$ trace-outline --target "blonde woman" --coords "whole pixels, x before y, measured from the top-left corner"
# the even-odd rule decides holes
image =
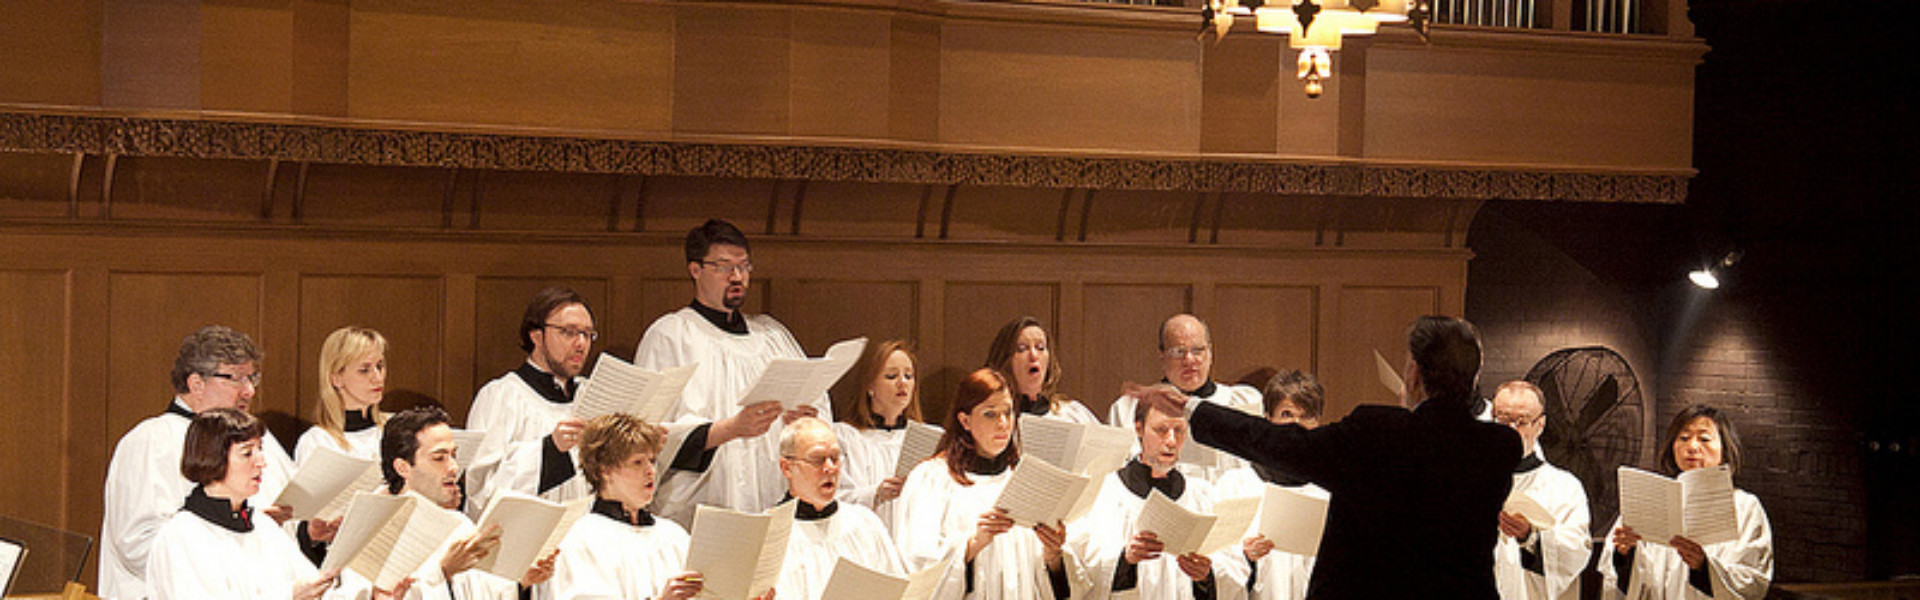
[[[302,466],[323,444],[357,458],[379,460],[381,427],[389,414],[377,410],[385,389],[387,341],[378,331],[349,325],[333,331],[322,344],[319,362],[319,403],[315,409],[314,424],[298,439],[294,462]]]
[[[890,530],[896,525],[897,501],[905,479],[894,474],[908,421],[923,422],[917,387],[916,361],[907,341],[889,340],[869,345],[851,372],[853,380],[864,384],[844,409],[835,411],[839,421],[832,426],[847,458],[841,473],[843,487],[838,499],[872,509]]]

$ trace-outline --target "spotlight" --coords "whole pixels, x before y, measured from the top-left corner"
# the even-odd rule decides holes
[[[1716,289],[1721,285],[1712,269],[1703,268],[1690,272],[1688,275],[1689,280],[1698,287],[1709,290]]]

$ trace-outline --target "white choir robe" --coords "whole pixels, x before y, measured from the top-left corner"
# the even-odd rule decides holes
[[[634,365],[655,371],[691,364],[699,365],[667,421],[683,425],[722,420],[738,412],[738,404],[774,358],[806,358],[806,354],[785,327],[768,315],[744,315],[749,333],[737,336],[720,329],[688,306],[657,318],[649,327],[638,345]],[[672,471],[663,474],[653,504],[654,514],[690,526],[696,505],[706,504],[746,512],[763,512],[784,497],[788,484],[778,469],[778,441],[782,425],[778,419],[763,435],[731,441],[716,448],[712,463],[704,472]],[[832,422],[830,400],[823,394],[804,403],[815,408],[821,420]]]
[[[1242,597],[1263,600],[1301,600],[1305,598],[1316,558],[1312,556],[1299,555],[1276,549],[1263,556],[1251,573],[1232,573],[1241,580],[1221,590],[1221,600]],[[1214,490],[1218,499],[1264,496],[1266,483],[1250,466],[1227,472]],[[1328,492],[1316,485],[1310,483],[1291,488],[1305,494],[1323,499],[1331,497]],[[1244,551],[1242,546],[1241,555],[1244,561]]]
[[[885,527],[873,512],[860,505],[840,502],[834,515],[812,521],[796,520],[791,528],[781,575],[775,587],[777,597],[792,600],[819,600],[839,558],[844,558],[872,570],[902,577],[909,575],[902,559]]]
[[[556,502],[564,502],[592,495],[590,487],[579,473],[544,493],[539,490],[545,440],[562,419],[572,415],[573,404],[549,402],[514,372],[509,372],[484,385],[476,394],[468,419],[468,429],[484,431],[485,435],[466,473],[466,488],[469,498],[465,508],[470,517],[478,519],[492,498],[503,491],[512,490]],[[572,465],[578,466],[578,448],[568,452]]]
[[[1264,409],[1263,398],[1260,391],[1250,386],[1215,383],[1213,393],[1204,396],[1194,395],[1203,401],[1218,404],[1257,416],[1263,415]],[[1247,460],[1219,451],[1219,465],[1210,467],[1183,463],[1176,464],[1176,468],[1189,478],[1199,478],[1217,486],[1227,473],[1248,467]],[[1107,424],[1132,431],[1136,399],[1130,396],[1120,396],[1110,406]],[[1136,440],[1133,451],[1137,456],[1139,448]]]
[[[639,527],[599,514],[591,513],[579,519],[561,543],[553,577],[546,583],[535,587],[535,597],[542,600],[637,599],[658,597],[669,579],[685,571],[690,538],[686,530],[670,520],[656,518],[654,525]]]
[[[1644,541],[1637,544],[1629,589],[1634,594],[1623,594],[1618,584],[1619,574],[1612,563],[1615,553],[1611,538],[1604,547],[1605,552],[1598,562],[1604,581],[1603,595],[1607,598],[1651,598],[1704,600],[1757,599],[1765,597],[1773,574],[1773,548],[1770,522],[1758,498],[1743,490],[1735,490],[1735,504],[1739,539],[1704,546],[1712,593],[1707,595],[1689,584],[1689,568],[1671,547]],[[1617,518],[1610,532],[1619,528],[1621,522]]]
[[[1166,553],[1137,564],[1136,588],[1117,591],[1111,589],[1116,571],[1123,560],[1122,554],[1136,532],[1134,523],[1145,503],[1145,498],[1134,495],[1121,481],[1117,473],[1110,473],[1102,479],[1101,488],[1094,504],[1083,518],[1069,525],[1069,544],[1085,561],[1091,585],[1087,598],[1193,599],[1192,580],[1178,567],[1176,554]],[[1243,586],[1247,570],[1246,560],[1237,544],[1208,556],[1212,563],[1217,598],[1244,597],[1244,591],[1230,592],[1229,588]],[[1174,499],[1176,504],[1189,511],[1211,514],[1216,498],[1208,482],[1187,478],[1180,498]]]
[[[1033,528],[1016,526],[999,535],[977,554],[972,564],[973,593],[966,594],[965,547],[982,514],[992,509],[995,501],[1011,479],[1012,467],[997,475],[968,474],[973,485],[962,485],[952,479],[944,459],[922,461],[909,475],[902,490],[901,525],[893,533],[909,570],[923,569],[951,555],[956,575],[935,594],[936,598],[967,598],[985,600],[1039,600],[1051,598],[1051,579],[1045,567],[1044,548]],[[1081,598],[1091,586],[1081,558],[1071,548],[1063,545],[1063,566],[1074,598]]]
[[[1547,529],[1536,528],[1533,543],[1540,556],[1545,574],[1532,572],[1522,566],[1520,541],[1503,534],[1499,535],[1495,550],[1495,568],[1496,584],[1501,597],[1507,600],[1577,600],[1580,595],[1578,580],[1592,553],[1588,500],[1581,482],[1570,473],[1543,461],[1540,466],[1527,472],[1515,474],[1511,493],[1524,493],[1545,507],[1555,519],[1555,525]]]
[[[832,426],[845,458],[841,471],[841,490],[837,497],[841,502],[860,505],[874,512],[890,533],[897,525],[900,502],[898,498],[884,502],[877,502],[877,491],[881,483],[893,474],[904,439],[905,430],[858,429],[844,422],[834,422]]]
[[[297,439],[293,456],[295,468],[305,465],[312,455],[318,452],[318,448],[324,446],[341,452],[356,458],[379,461],[380,443],[382,436],[382,428],[377,426],[357,431],[342,432],[347,444],[343,445],[321,427],[311,426]]]
[[[296,543],[263,511],[255,509],[252,516],[253,530],[243,533],[232,531],[185,510],[176,511],[154,535],[145,575],[151,600],[270,600],[291,598],[294,585],[318,578],[318,570],[299,550]],[[329,599],[362,597],[357,589],[344,587],[330,590],[324,597]]]
[[[183,504],[183,500],[195,486],[180,473],[186,432],[192,420],[186,416],[168,412],[143,420],[118,441],[109,465],[104,490],[104,511],[101,538],[101,564],[99,570],[99,595],[107,599],[135,600],[148,595],[144,579],[153,536]],[[271,432],[266,432],[262,444],[267,461],[258,498],[275,499],[292,479],[293,463]],[[186,411],[185,403],[175,398],[175,410]]]

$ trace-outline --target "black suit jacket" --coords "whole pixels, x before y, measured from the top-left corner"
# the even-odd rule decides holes
[[[1523,447],[1517,434],[1508,427],[1476,421],[1465,409],[1425,402],[1415,410],[1383,406],[1361,406],[1339,422],[1312,430],[1292,425],[1281,426],[1214,404],[1202,402],[1190,418],[1193,440],[1312,481],[1331,492],[1326,526],[1308,591],[1308,598],[1457,598],[1494,599],[1493,551],[1498,535],[1497,515],[1508,493]]]

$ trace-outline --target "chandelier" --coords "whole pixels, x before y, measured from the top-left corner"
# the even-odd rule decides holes
[[[1302,81],[1308,98],[1317,98],[1324,92],[1324,81],[1333,75],[1331,52],[1339,50],[1345,37],[1373,35],[1382,23],[1409,23],[1425,40],[1428,33],[1431,0],[1277,0],[1271,4],[1264,0],[1206,0],[1202,12],[1204,22],[1202,36],[1211,31],[1217,41],[1231,29],[1236,17],[1252,17],[1257,30],[1264,33],[1288,35],[1290,47],[1298,52],[1296,77]]]

